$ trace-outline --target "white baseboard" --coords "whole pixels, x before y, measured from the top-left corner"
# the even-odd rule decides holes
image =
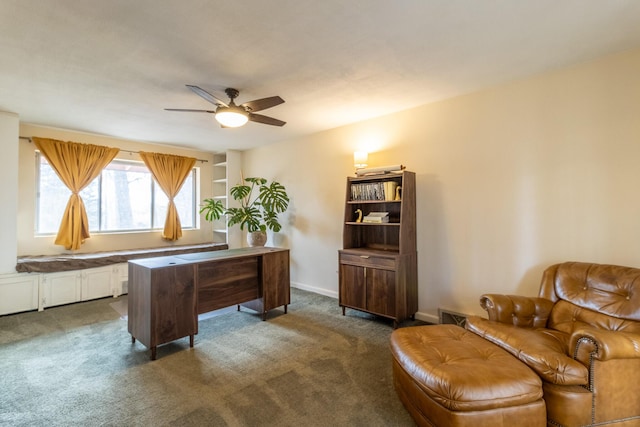
[[[416,319],[433,324],[439,324],[439,318],[437,315],[429,314],[427,313],[417,312],[415,316]]]
[[[291,287],[319,294],[333,298],[338,299],[338,291],[332,291],[322,288],[311,286],[296,282],[291,282]]]

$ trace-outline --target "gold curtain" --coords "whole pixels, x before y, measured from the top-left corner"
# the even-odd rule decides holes
[[[191,158],[165,154],[155,153],[139,152],[140,156],[151,172],[154,178],[169,199],[169,204],[162,237],[167,240],[174,241],[182,237],[182,229],[178,213],[174,202],[174,198],[180,190],[183,184],[196,162],[196,158]]]
[[[88,220],[84,204],[79,192],[92,182],[115,157],[120,150],[116,148],[34,137],[33,141],[37,147],[63,182],[72,192],[63,215],[57,236],[54,244],[63,246],[67,249],[78,250],[86,238],[90,237]]]

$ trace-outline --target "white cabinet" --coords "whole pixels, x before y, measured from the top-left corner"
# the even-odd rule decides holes
[[[113,296],[116,297],[128,293],[128,263],[121,263],[113,265],[111,277],[112,285]]]
[[[126,273],[121,272],[126,269],[126,263],[109,266],[73,271],[41,274],[40,280],[42,297],[40,309],[59,305],[111,296],[117,296],[123,294],[122,284],[126,279]]]
[[[22,312],[50,307],[111,296],[115,297],[127,293],[128,263],[120,263],[108,266],[81,270],[51,273],[20,273],[0,275],[0,315]]]
[[[48,307],[76,302],[81,300],[82,284],[82,271],[68,271],[53,273],[41,274],[41,281],[40,281],[42,292],[41,303],[39,308],[42,309]]]
[[[39,283],[39,274],[25,273],[17,274],[12,274],[0,275],[0,315],[18,312],[38,309]]]
[[[83,270],[81,276],[82,279],[81,284],[81,301],[83,301],[100,298],[113,295],[112,282],[111,278],[112,274],[112,267],[105,267],[103,268],[98,268]]]

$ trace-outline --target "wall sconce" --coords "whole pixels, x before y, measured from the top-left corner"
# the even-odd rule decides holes
[[[361,169],[367,167],[368,163],[367,164],[368,158],[368,153],[366,152],[361,151],[358,151],[354,152],[354,165],[356,169]]]

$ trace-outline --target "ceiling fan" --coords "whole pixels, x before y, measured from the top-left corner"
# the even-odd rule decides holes
[[[166,111],[193,112],[202,112],[215,114],[215,119],[220,123],[222,128],[229,127],[240,127],[249,121],[276,126],[284,126],[286,122],[270,117],[259,114],[255,114],[255,112],[270,108],[285,102],[281,97],[276,96],[254,100],[238,105],[234,104],[234,99],[238,97],[239,91],[233,88],[228,88],[224,91],[231,100],[227,103],[223,102],[200,87],[192,85],[185,85],[192,91],[207,101],[217,106],[216,110],[180,109],[173,109],[167,108]]]

